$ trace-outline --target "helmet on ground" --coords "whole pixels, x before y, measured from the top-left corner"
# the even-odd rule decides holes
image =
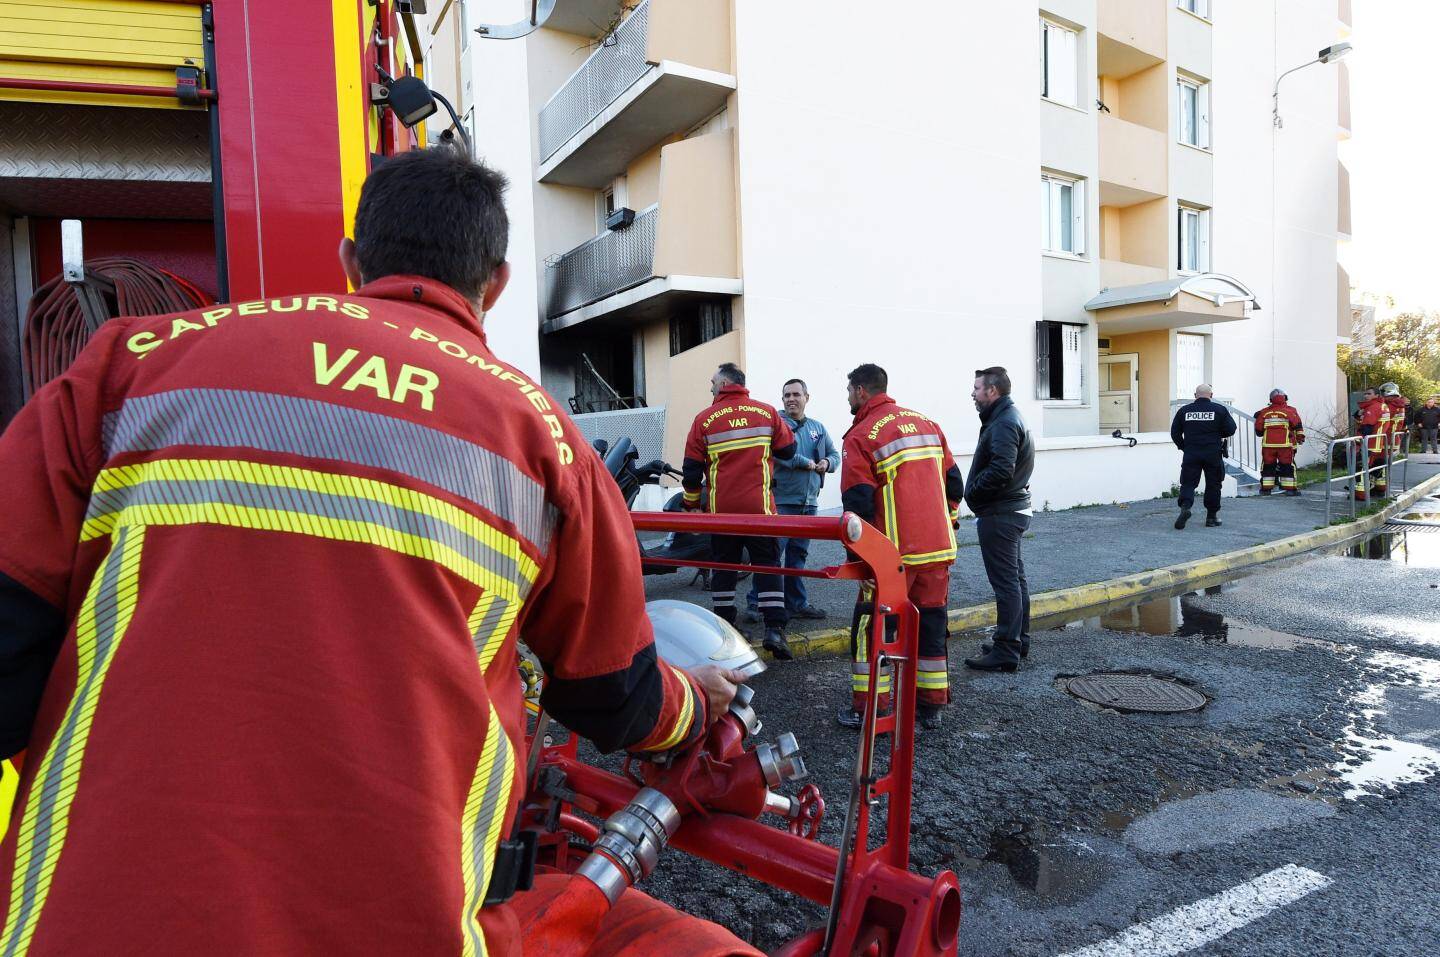
[[[1269,396],[1269,400],[1273,403],[1278,399],[1288,401],[1288,396],[1284,390],[1279,388],[1271,389]]]
[[[1385,396],[1398,396],[1400,393],[1397,385],[1393,382],[1387,382],[1381,385],[1380,393]]]
[[[688,602],[670,599],[659,599],[647,603],[646,608],[653,627],[657,652],[668,663],[680,668],[688,669],[710,664],[740,671],[748,677],[763,672],[767,668],[744,637],[730,624],[707,609]]]

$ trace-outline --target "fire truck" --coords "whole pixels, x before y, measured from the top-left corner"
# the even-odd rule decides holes
[[[366,173],[385,157],[452,136],[470,146],[454,108],[425,84],[420,24],[426,0],[308,0],[286,3],[245,0],[0,0],[0,246],[0,428],[37,387],[65,365],[99,324],[114,315],[174,311],[205,302],[255,299],[345,287],[334,249],[350,229]],[[552,745],[541,713],[532,715],[529,776],[521,816],[546,868],[629,885],[646,873],[665,844],[828,907],[828,919],[781,948],[782,954],[955,954],[961,915],[960,889],[953,873],[921,878],[908,863],[915,698],[916,620],[892,544],[854,516],[829,519],[658,514],[636,516],[637,530],[794,536],[842,541],[854,560],[805,575],[872,581],[879,610],[868,636],[873,688],[883,667],[897,674],[895,700],[872,702],[858,745],[854,778],[843,803],[845,822],[838,845],[819,839],[825,801],[813,784],[783,794],[804,772],[794,737],[764,743],[750,695],[716,724],[700,747],[666,765],[631,763],[620,773],[587,765],[571,742]],[[531,0],[528,21],[476,30],[491,39],[521,36],[544,21],[556,0]],[[15,794],[15,770],[5,761],[0,784],[0,836]],[[640,938],[607,953],[650,953]]]

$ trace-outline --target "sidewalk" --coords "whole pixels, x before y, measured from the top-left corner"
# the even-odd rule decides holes
[[[1224,499],[1221,512],[1222,528],[1205,528],[1203,508],[1197,500],[1194,517],[1182,532],[1172,528],[1178,510],[1174,499],[1158,499],[1108,505],[1085,506],[1057,512],[1036,512],[1022,548],[1031,595],[1075,588],[1231,553],[1310,532],[1325,525],[1325,499],[1318,487],[1310,487],[1297,498],[1280,495]],[[974,519],[962,521],[957,535],[958,555],[951,574],[950,607],[953,611],[994,601],[980,558]],[[829,614],[825,620],[792,619],[788,631],[793,635],[821,634],[848,628],[857,586],[853,583],[806,579],[811,603]],[[708,607],[708,597],[698,585],[691,587],[692,572],[646,578],[647,598],[682,598]],[[1440,456],[1412,456],[1408,484],[1411,489],[1440,473]],[[808,567],[817,568],[843,562],[843,550],[835,542],[814,542]],[[740,629],[758,639],[761,626],[745,622],[743,606],[748,580],[741,583],[736,602],[742,606]],[[1347,499],[1338,491],[1332,495],[1332,518],[1349,517]]]

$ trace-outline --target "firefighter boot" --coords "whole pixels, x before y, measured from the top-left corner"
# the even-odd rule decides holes
[[[860,712],[848,706],[839,710],[836,720],[839,726],[848,730],[856,731],[860,730],[863,725],[863,718]]]
[[[943,723],[943,707],[923,704],[917,707],[917,723],[926,730],[941,730]]]
[[[767,627],[763,641],[763,648],[771,653],[775,659],[785,661],[793,660],[794,656],[781,629],[777,627]]]

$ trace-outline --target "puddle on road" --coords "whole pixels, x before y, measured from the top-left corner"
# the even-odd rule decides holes
[[[1113,874],[1113,863],[1089,845],[1080,834],[1056,833],[1047,827],[1014,822],[996,828],[992,833],[986,853],[981,858],[961,857],[955,862],[958,869],[973,870],[985,863],[1002,863],[1014,881],[1051,903],[1072,904],[1093,895]]]

